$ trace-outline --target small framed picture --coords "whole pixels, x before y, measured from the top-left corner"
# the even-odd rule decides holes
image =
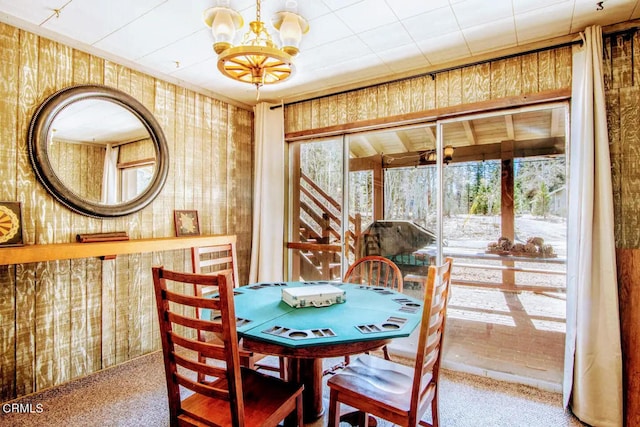
[[[22,231],[21,208],[20,202],[0,201],[0,246],[20,246],[24,245]]]
[[[196,210],[174,210],[174,219],[176,234],[177,237],[184,236],[193,236],[200,235],[200,232],[198,218],[198,214]]]

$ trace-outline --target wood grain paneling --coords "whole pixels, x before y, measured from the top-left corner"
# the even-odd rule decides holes
[[[358,122],[412,115],[425,111],[511,97],[571,88],[571,47],[562,47],[529,54],[513,57],[407,79],[351,91],[344,94],[329,95],[323,98],[300,102],[285,106],[285,134],[295,133]],[[333,121],[323,120],[330,117]]]
[[[13,27],[0,25],[0,49],[3,53],[0,57],[0,73],[3,77],[0,81],[0,143],[0,164],[4,165],[0,170],[0,200],[12,200],[15,194],[15,189],[11,183],[15,181],[17,174],[17,145],[6,142],[15,140],[17,124],[17,97],[19,58],[19,31]],[[16,272],[14,266],[0,267],[0,367],[0,397],[15,395],[16,387],[16,360],[15,356],[16,336]]]
[[[125,231],[134,239],[174,236],[173,211],[177,209],[198,209],[202,234],[225,234],[233,230],[238,232],[238,253],[248,257],[250,248],[251,216],[252,125],[254,116],[251,112],[157,79],[126,67],[0,22],[0,72],[0,200],[16,200],[22,202],[24,239],[27,244],[70,243],[77,233]],[[183,269],[190,269],[188,249],[122,255],[114,260],[91,258],[21,264],[0,267],[0,400],[5,401],[80,377],[155,350],[160,346],[151,278],[151,266],[157,264]],[[142,211],[124,217],[102,220],[77,214],[65,208],[52,198],[36,179],[30,164],[27,148],[27,130],[34,111],[50,94],[70,84],[102,84],[122,90],[142,102],[155,116],[167,137],[170,159],[170,174],[160,195]],[[85,180],[87,165],[95,160],[80,154],[73,167],[65,168],[70,178],[84,187],[98,185]],[[246,283],[249,260],[238,260],[239,276]]]

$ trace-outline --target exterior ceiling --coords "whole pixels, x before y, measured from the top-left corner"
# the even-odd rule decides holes
[[[495,0],[298,0],[298,12],[310,21],[311,31],[302,39],[300,55],[296,58],[296,74],[288,81],[261,89],[261,100],[288,102],[377,82],[406,77],[470,58],[478,58],[489,53],[577,33],[592,24],[607,25],[640,18],[640,0]],[[222,99],[246,105],[256,104],[256,92],[254,86],[233,81],[220,74],[212,47],[213,37],[201,18],[203,10],[217,4],[215,0],[0,0],[0,20],[167,80]],[[246,31],[247,23],[255,18],[255,0],[230,0],[230,6],[244,14],[245,26],[236,37],[238,41]],[[285,9],[286,0],[263,0],[262,15],[276,41],[278,33],[270,27],[270,17],[277,11]]]
[[[505,148],[502,143],[512,143],[515,157],[564,155],[566,139],[566,108],[557,105],[549,108],[500,113],[474,118],[448,121],[442,124],[443,146],[451,145],[454,149],[453,162],[486,160],[502,158],[501,153]],[[436,149],[436,126],[433,124],[369,133],[358,134],[350,136],[350,158],[383,158],[385,167],[414,166],[420,164],[420,155]]]

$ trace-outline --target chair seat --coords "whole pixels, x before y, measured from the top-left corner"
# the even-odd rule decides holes
[[[361,355],[339,373],[331,377],[328,381],[328,385],[339,392],[342,396],[341,400],[348,405],[352,398],[355,403],[364,399],[372,399],[378,402],[378,406],[384,407],[387,411],[398,414],[406,414],[410,408],[414,368],[369,355]],[[425,377],[424,381],[430,381],[430,378]]]
[[[274,377],[260,373],[250,369],[241,368],[244,406],[244,417],[246,426],[275,426],[295,408],[297,396],[301,394],[303,386],[293,383],[288,383]],[[232,426],[231,413],[228,400],[211,398],[198,394],[194,394],[183,400],[182,405],[183,412],[179,417],[180,422],[189,425],[201,425]],[[226,380],[215,381],[216,386],[225,386]]]

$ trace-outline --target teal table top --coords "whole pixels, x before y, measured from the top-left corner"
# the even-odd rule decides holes
[[[343,283],[325,282],[283,282],[279,283],[259,283],[245,286],[235,289],[235,306],[238,332],[240,336],[294,348],[406,337],[419,325],[422,313],[422,301],[407,296],[389,289]],[[346,302],[324,307],[314,307],[294,308],[282,301],[282,290],[288,288],[314,285],[331,284],[345,291]]]

